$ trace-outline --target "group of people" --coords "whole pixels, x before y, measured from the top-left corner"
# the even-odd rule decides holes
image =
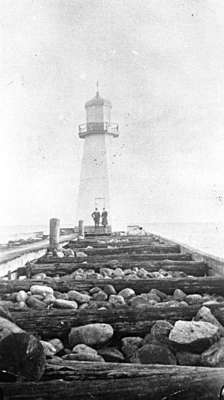
[[[108,212],[107,212],[104,207],[102,212],[101,214],[97,207],[95,210],[91,215],[94,221],[95,227],[95,228],[99,227],[100,223],[100,218],[101,220],[101,224],[105,229],[108,224]]]

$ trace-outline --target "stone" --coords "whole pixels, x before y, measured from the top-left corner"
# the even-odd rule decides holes
[[[147,293],[149,294],[147,296],[149,301],[154,301],[156,303],[161,301],[160,297],[155,294],[151,293]]]
[[[68,292],[68,299],[73,301],[73,300],[80,304],[84,303],[88,303],[90,301],[91,297],[87,294],[83,294],[75,290],[71,290],[69,291]]]
[[[89,346],[99,345],[103,344],[107,342],[112,338],[113,334],[113,329],[111,325],[102,323],[94,323],[78,327],[73,327],[70,332],[69,335],[69,343],[72,347],[73,346],[77,344],[85,344]]]
[[[185,299],[187,295],[180,289],[175,289],[175,291],[173,293],[173,299],[177,301],[181,301],[185,300]]]
[[[122,290],[118,293],[118,295],[123,297],[125,300],[129,299],[134,296],[135,296],[135,291],[133,289],[129,288],[126,288]]]
[[[77,309],[78,307],[78,306],[77,302],[73,301],[60,299],[56,299],[54,303],[54,307],[58,308],[67,309]]]
[[[79,361],[83,361],[100,362],[105,362],[103,358],[100,355],[96,354],[96,355],[89,353],[91,354],[85,353],[71,353],[63,356],[62,359],[66,360]]]
[[[81,258],[83,257],[87,257],[89,256],[85,253],[81,251],[77,251],[76,253],[76,257],[80,258],[79,257]]]
[[[108,348],[103,348],[99,350],[98,349],[98,354],[103,357],[103,359],[107,362],[124,362],[124,355],[116,348],[110,347],[106,347]]]
[[[209,367],[224,367],[224,338],[222,338],[216,343],[215,343],[208,349],[201,354],[201,365]]]
[[[168,338],[170,332],[173,328],[173,325],[169,322],[165,320],[157,320],[155,324],[152,326],[151,331],[151,335],[156,339],[162,343],[168,343],[169,339]]]
[[[150,343],[152,344],[146,344],[142,347],[136,351],[136,353],[132,356],[130,361],[135,363],[148,364],[155,364],[172,365],[176,365],[176,359],[174,355],[168,347],[164,345],[155,343]]]
[[[134,307],[140,304],[147,304],[148,302],[148,298],[147,294],[143,294],[139,295],[130,299],[130,305]]]
[[[119,295],[110,295],[109,299],[109,303],[116,305],[124,305],[125,303],[125,301],[123,297]]]
[[[121,339],[122,346],[121,349],[124,354],[128,360],[129,360],[138,348],[142,346],[143,340],[141,337],[125,337]]]
[[[90,289],[89,292],[92,296],[93,294],[99,292],[97,291],[101,291],[101,288],[98,287],[94,287]]]
[[[25,302],[24,301],[20,301],[18,304],[19,310],[23,310],[28,308]]]
[[[106,294],[110,296],[111,295],[116,295],[116,291],[113,285],[109,284],[105,285],[103,289]]]
[[[40,342],[42,345],[44,350],[44,354],[48,357],[54,356],[56,353],[56,349],[51,343],[46,341],[40,340]]]
[[[116,279],[117,278],[122,278],[124,275],[124,271],[120,268],[115,268],[117,269],[113,270],[112,277]]]
[[[28,294],[23,290],[20,290],[16,295],[16,301],[19,302],[26,302],[27,298],[28,298]]]
[[[43,302],[47,304],[48,305],[53,304],[56,300],[55,296],[51,294],[48,294],[43,300]]]
[[[97,350],[85,344],[78,344],[73,347],[72,352],[77,353],[84,353],[82,352],[87,353],[98,354]]]
[[[93,294],[93,296],[92,296],[95,301],[106,301],[108,297],[108,295],[102,290],[98,291],[98,292]]]
[[[158,296],[159,297],[161,298],[159,299],[163,301],[166,300],[168,296],[163,292],[157,289],[151,289],[149,293],[150,294],[154,294]]]
[[[89,304],[90,303],[84,303],[79,306],[80,311],[81,309],[85,309],[88,308]]]
[[[204,306],[202,306],[196,315],[194,319],[197,321],[203,321],[208,322],[218,327],[220,331],[221,336],[224,336],[224,328],[221,324],[212,313],[210,309],[208,307]]]
[[[48,343],[49,343],[54,347],[56,351],[55,354],[57,354],[64,349],[64,346],[61,340],[57,338],[55,338],[48,341]]]
[[[113,272],[113,270],[109,268],[107,268],[103,267],[105,268],[100,268],[100,273],[103,277],[105,276],[109,276],[110,278]]]
[[[54,295],[56,299],[61,299],[68,300],[68,294],[67,293],[63,293],[56,291],[54,291]]]
[[[203,303],[203,299],[201,295],[199,294],[190,294],[192,295],[187,295],[185,299],[184,300],[190,305],[198,304],[202,304]]]
[[[148,277],[148,273],[144,268],[140,268],[137,273],[138,277],[144,279],[146,279]]]
[[[42,280],[46,278],[48,276],[44,273],[37,273],[39,274],[34,274],[32,277],[32,279],[38,280]]]
[[[197,366],[201,365],[201,358],[200,354],[193,353],[187,352],[177,352],[176,354],[176,358],[178,362],[179,365],[192,366]]]
[[[48,294],[53,294],[54,292],[52,288],[48,286],[42,285],[32,285],[30,289],[30,292],[34,295],[41,295],[46,296]]]
[[[220,335],[218,327],[210,323],[202,321],[186,321],[178,320],[175,324],[169,335],[169,340],[179,349],[191,352],[200,353],[206,349],[219,338]]]
[[[47,307],[47,304],[42,301],[38,299],[34,296],[30,295],[32,296],[29,296],[26,302],[26,303],[30,308],[39,309],[43,309]]]

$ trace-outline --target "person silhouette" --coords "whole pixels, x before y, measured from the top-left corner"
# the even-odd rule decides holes
[[[94,221],[95,228],[99,227],[100,219],[100,211],[99,213],[98,208],[95,208],[95,210],[91,215]]]
[[[102,223],[102,224],[104,227],[105,229],[108,224],[108,213],[105,209],[104,207],[103,210],[103,211],[101,215]]]

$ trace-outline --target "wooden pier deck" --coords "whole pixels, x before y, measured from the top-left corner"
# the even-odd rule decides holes
[[[98,237],[81,240],[71,240],[65,248],[74,250],[76,256],[54,257],[44,256],[17,270],[15,280],[0,280],[0,307],[6,307],[14,323],[28,333],[47,341],[57,338],[61,340],[68,351],[58,356],[48,357],[43,375],[38,382],[22,382],[15,379],[9,382],[0,380],[0,393],[4,399],[60,399],[106,399],[154,399],[162,400],[169,399],[222,399],[221,394],[224,383],[224,359],[220,361],[219,368],[201,364],[181,364],[178,351],[173,344],[156,342],[156,346],[167,346],[165,351],[171,352],[175,360],[174,364],[150,363],[150,358],[146,363],[125,359],[121,362],[101,362],[72,360],[67,357],[73,353],[69,349],[68,338],[72,328],[93,324],[109,324],[113,330],[113,336],[108,345],[122,351],[121,342],[122,338],[133,337],[144,341],[148,336],[148,345],[155,343],[149,338],[157,321],[165,321],[173,326],[178,321],[188,321],[197,320],[202,307],[206,308],[219,326],[219,337],[212,342],[217,344],[221,337],[222,325],[224,330],[224,274],[217,274],[206,259],[196,259],[192,252],[183,250],[179,244],[172,243],[154,235],[136,236]],[[50,288],[58,300],[65,298],[69,305],[70,293],[75,291],[89,297],[89,303],[84,307],[79,303],[76,309],[57,308],[57,302],[45,304],[40,295],[36,306],[24,304],[23,309],[15,299],[18,292],[23,291],[29,295],[34,286]],[[116,298],[123,289],[131,289],[135,292],[132,300],[125,300],[123,304],[110,304],[110,295],[95,300],[94,293],[106,293],[112,285]],[[184,300],[174,300],[174,293],[184,293]],[[100,347],[96,346],[96,351],[100,351]],[[203,357],[198,353],[198,360]]]

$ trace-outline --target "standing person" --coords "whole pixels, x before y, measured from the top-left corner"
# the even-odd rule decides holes
[[[104,207],[103,210],[103,211],[101,215],[102,220],[102,224],[104,227],[105,229],[108,224],[108,213],[105,209]]]
[[[95,227],[95,228],[99,227],[100,219],[100,213],[96,207],[95,210],[91,215],[94,221]]]

